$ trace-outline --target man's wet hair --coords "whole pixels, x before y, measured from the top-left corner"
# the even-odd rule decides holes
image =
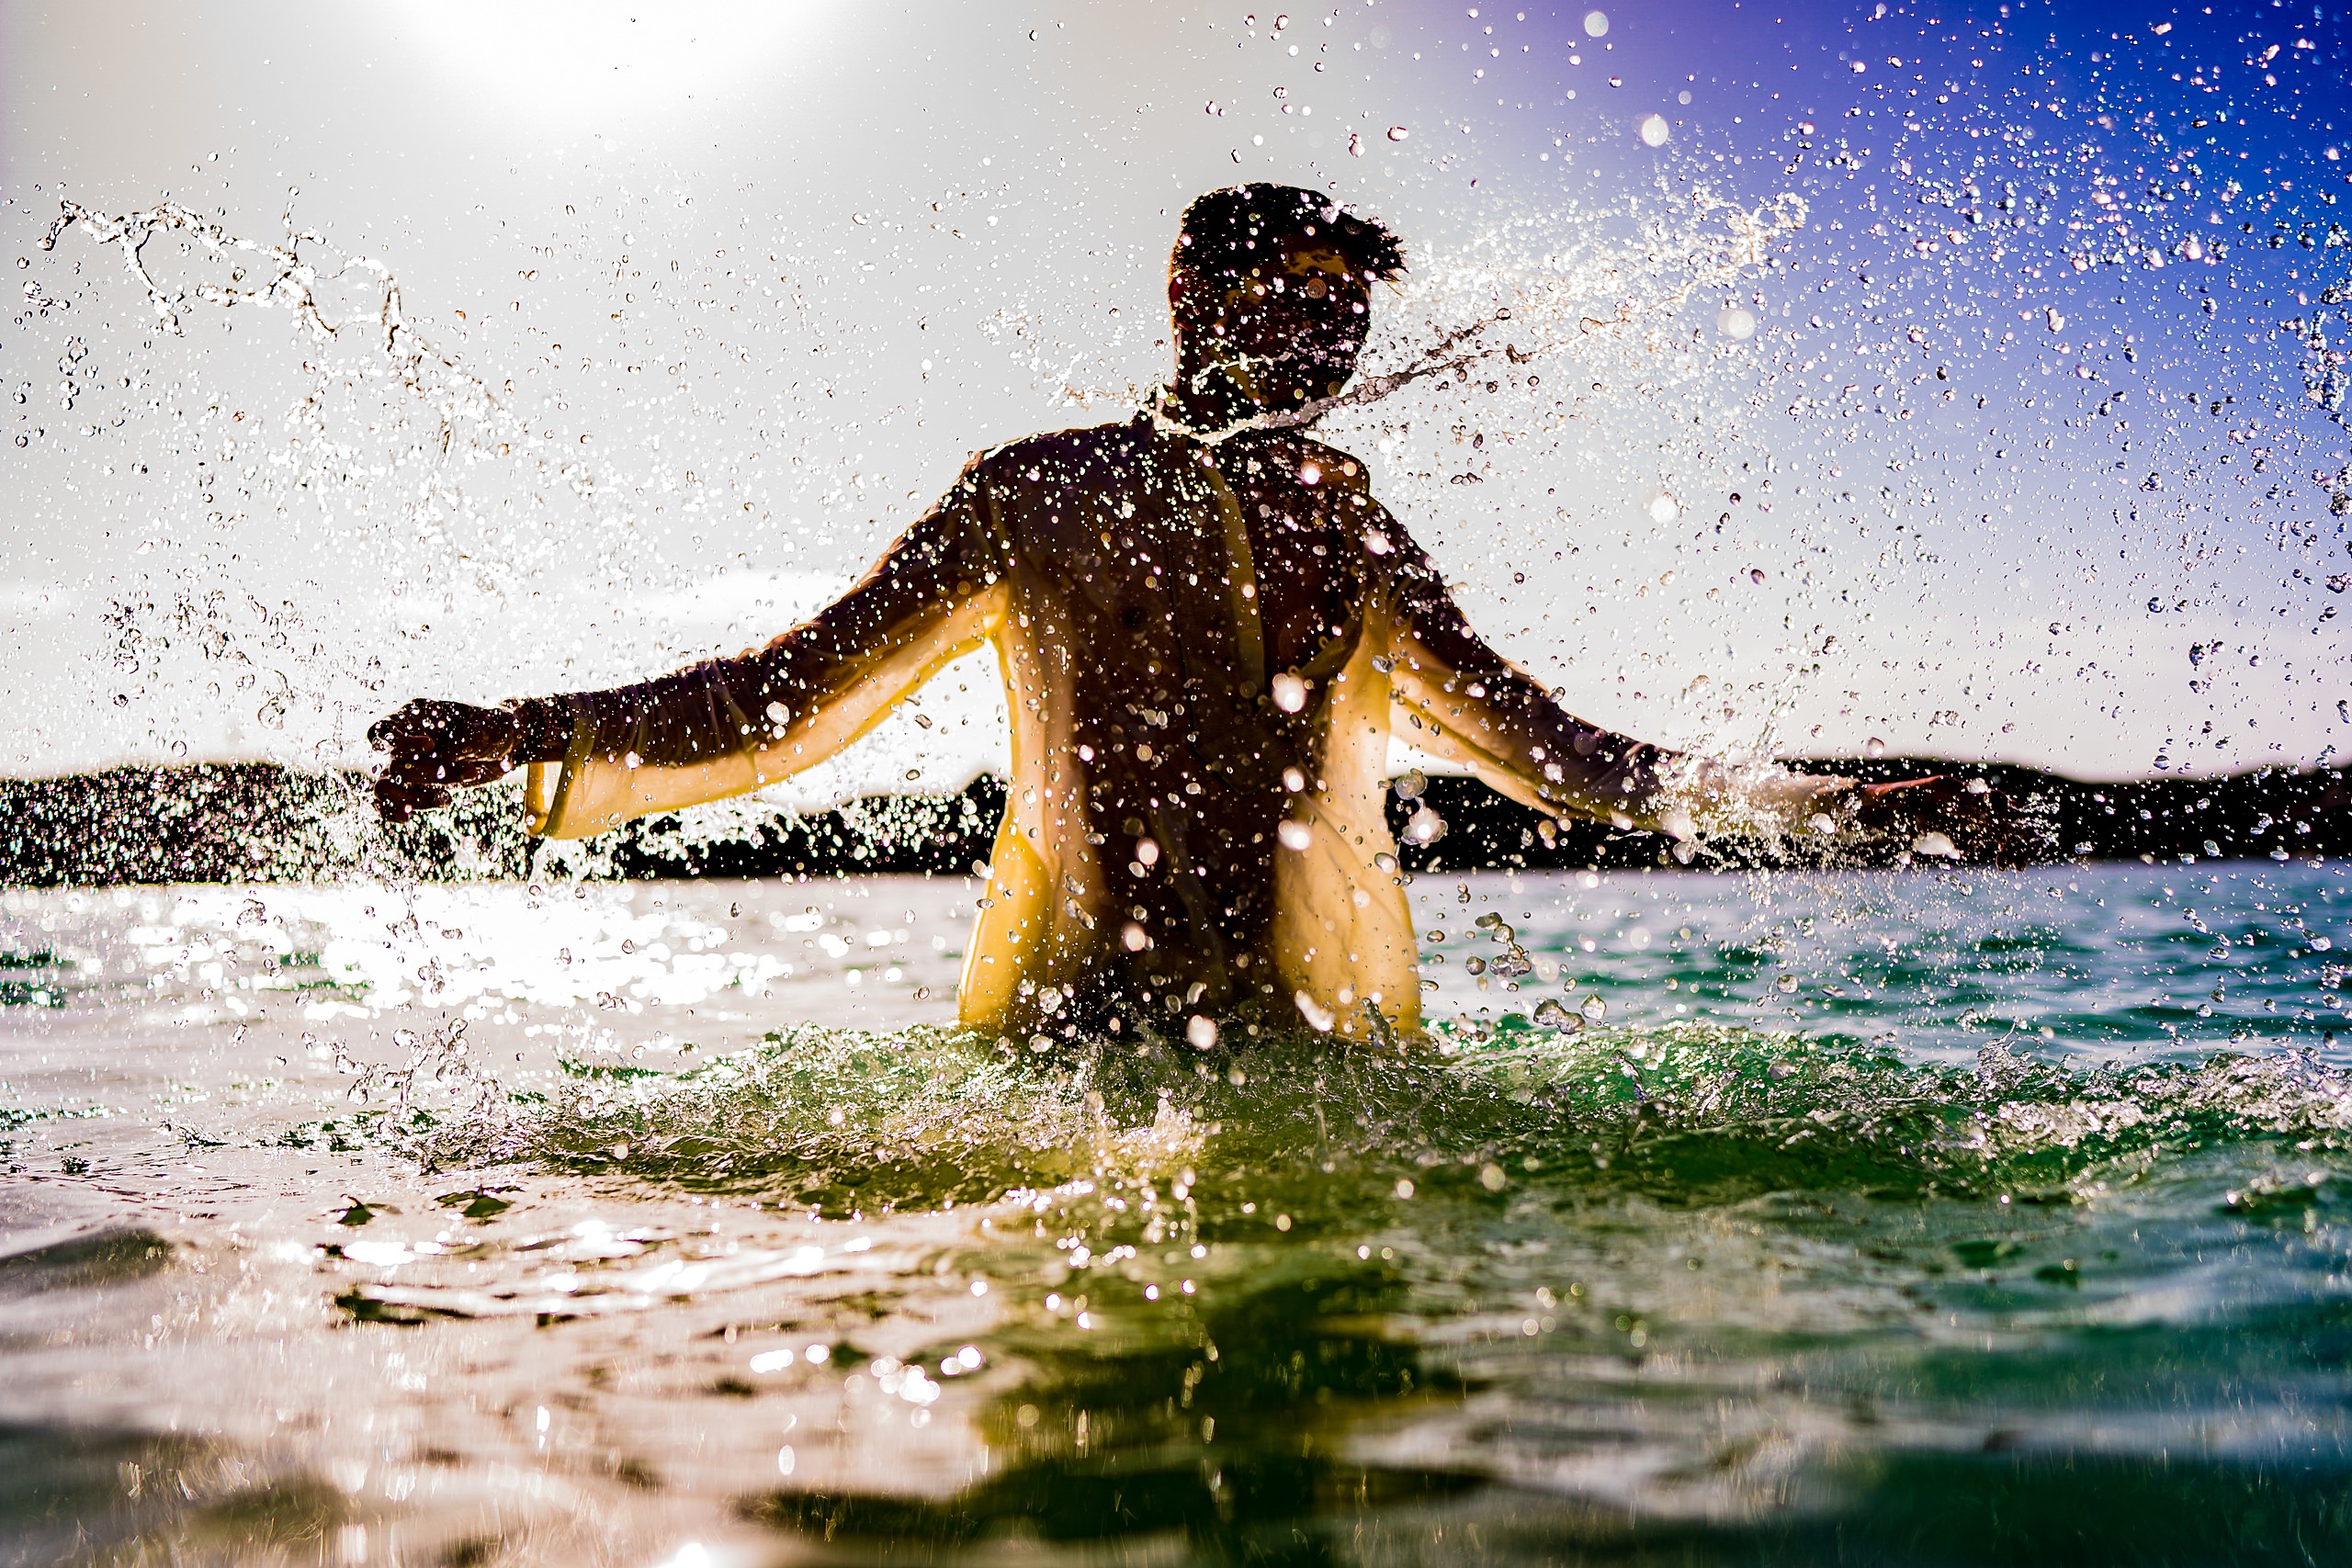
[[[1200,276],[1244,275],[1278,252],[1283,240],[1312,238],[1336,251],[1355,273],[1368,280],[1394,281],[1407,271],[1402,245],[1395,234],[1378,221],[1348,212],[1319,192],[1271,183],[1257,183],[1207,192],[1186,208],[1170,266]]]

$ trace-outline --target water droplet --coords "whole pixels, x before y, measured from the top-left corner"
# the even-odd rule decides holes
[[[1535,1008],[1532,1020],[1537,1026],[1562,1032],[1573,1033],[1582,1029],[1585,1021],[1581,1016],[1571,1011],[1556,999],[1545,999]]]
[[[1190,1019],[1186,1027],[1186,1036],[1188,1043],[1197,1049],[1204,1051],[1213,1048],[1218,1037],[1218,1027],[1216,1021],[1204,1016],[1195,1014]]]
[[[1404,836],[1408,841],[1416,845],[1425,846],[1435,841],[1446,832],[1447,825],[1443,818],[1425,804],[1412,815],[1406,825]]]
[[[1393,142],[1403,142],[1408,139],[1409,131],[1405,126],[1391,126],[1386,132],[1387,139]]]
[[[1591,1022],[1601,1021],[1607,1015],[1607,1002],[1597,994],[1587,995],[1577,1009],[1585,1020]]]
[[[1785,995],[1797,991],[1799,981],[1794,975],[1783,974],[1778,977],[1775,983],[1777,989]]]
[[[1466,960],[1464,966],[1468,973],[1475,976],[1485,974],[1488,967],[1487,961],[1480,957],[1474,956]]]
[[[1586,13],[1582,23],[1585,33],[1590,38],[1597,39],[1604,37],[1610,29],[1610,17],[1598,8]]]
[[[1757,319],[1749,310],[1735,304],[1726,304],[1718,313],[1715,319],[1716,330],[1723,335],[1736,341],[1744,341],[1754,335],[1758,325]]]
[[[1408,801],[1420,799],[1426,791],[1428,781],[1426,775],[1418,770],[1414,770],[1394,781],[1394,792],[1398,799]]]
[[[1288,672],[1275,674],[1271,682],[1273,702],[1280,710],[1286,713],[1296,713],[1302,710],[1306,703],[1306,690],[1305,683],[1300,678]]]
[[[1866,740],[1864,748],[1865,756],[1873,760],[1883,758],[1887,753],[1887,745],[1883,739],[1874,736]]]
[[[1644,144],[1652,148],[1661,147],[1669,140],[1671,132],[1670,126],[1662,115],[1651,113],[1639,123],[1638,133]]]
[[[1679,517],[1680,510],[1679,502],[1671,494],[1663,490],[1651,498],[1647,504],[1647,512],[1654,521],[1662,524],[1671,523]]]
[[[1767,573],[1762,568],[1752,568],[1748,574],[1752,583],[1761,585],[1767,581]]]
[[[1306,822],[1295,819],[1286,819],[1278,826],[1276,837],[1283,848],[1295,852],[1304,852],[1313,841],[1312,829]]]

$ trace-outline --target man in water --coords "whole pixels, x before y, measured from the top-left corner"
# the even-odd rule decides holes
[[[865,733],[950,659],[987,645],[997,650],[1012,726],[1008,800],[958,993],[965,1023],[1010,1034],[1181,1024],[1194,1044],[1213,1043],[1218,1019],[1246,1006],[1356,1037],[1419,1024],[1418,953],[1384,808],[1391,730],[1530,807],[1670,834],[1883,831],[1920,820],[1891,796],[1769,766],[1739,772],[1612,735],[1577,719],[1471,630],[1429,558],[1371,494],[1364,465],[1306,433],[1316,405],[1342,392],[1368,332],[1372,285],[1404,272],[1393,234],[1305,189],[1257,184],[1202,196],[1185,212],[1169,277],[1177,357],[1175,382],[1130,420],[1037,436],[984,452],[839,602],[763,648],[627,687],[481,706],[413,701],[369,731],[391,757],[375,789],[383,817],[395,823],[526,763],[532,832],[581,838],[642,816],[751,791],[814,765]]]

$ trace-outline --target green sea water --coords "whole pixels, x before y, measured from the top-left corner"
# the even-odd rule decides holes
[[[2317,1563],[2352,1560],[2352,1082],[2345,1070],[2352,880],[2338,864],[2263,862],[1907,875],[1420,877],[1413,888],[1438,1024],[1428,1042],[1345,1048],[1275,1017],[1227,1026],[1220,1048],[1069,1039],[1043,1051],[953,1029],[951,987],[973,889],[947,882],[20,893],[0,901],[0,1562],[764,1562]]]

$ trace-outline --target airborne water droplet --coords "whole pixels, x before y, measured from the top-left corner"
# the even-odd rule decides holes
[[[1597,994],[1587,995],[1581,1003],[1578,1010],[1587,1021],[1598,1022],[1604,1019],[1607,1013],[1607,1002]]]
[[[1715,319],[1716,329],[1723,336],[1736,341],[1744,341],[1755,333],[1758,324],[1755,316],[1746,308],[1734,304],[1726,304],[1718,313]]]
[[[1640,121],[1637,132],[1645,145],[1653,148],[1662,147],[1669,139],[1671,132],[1670,126],[1662,115],[1652,113]]]
[[[1582,24],[1584,30],[1589,37],[1598,39],[1604,37],[1610,29],[1610,19],[1604,12],[1595,8],[1585,15]]]
[[[1387,139],[1393,142],[1403,142],[1408,139],[1409,131],[1405,126],[1391,126],[1386,132]]]
[[[1547,999],[1538,1004],[1532,1014],[1532,1021],[1536,1026],[1566,1033],[1572,1033],[1582,1030],[1585,1021],[1581,1016],[1571,1011],[1556,999]]]
[[[1887,747],[1883,739],[1872,737],[1865,741],[1864,750],[1865,756],[1873,760],[1882,758],[1886,754]]]

